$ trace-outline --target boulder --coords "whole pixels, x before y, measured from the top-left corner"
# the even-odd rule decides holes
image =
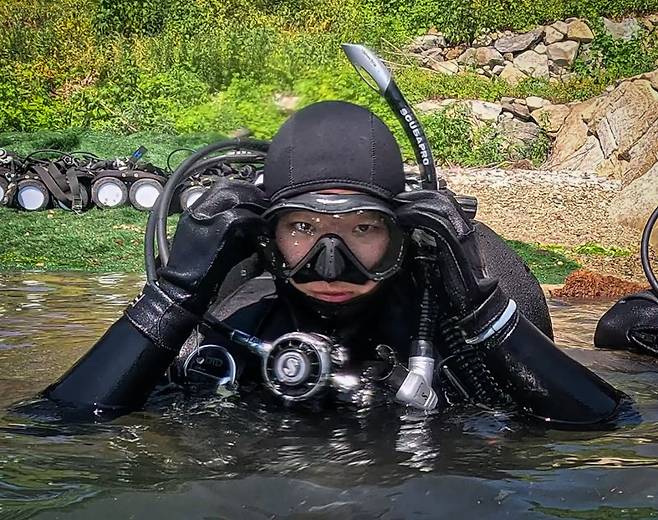
[[[500,78],[508,83],[512,86],[516,85],[528,77],[511,63],[507,63],[504,68],[499,75]]]
[[[445,38],[439,34],[426,34],[415,38],[408,47],[409,52],[421,52],[433,48],[440,47],[444,47],[446,44]]]
[[[449,61],[438,62],[433,62],[429,64],[431,69],[442,74],[449,75],[453,75],[458,73],[460,69],[458,65],[454,59]]]
[[[614,39],[631,40],[642,31],[640,23],[634,18],[627,18],[618,23],[606,18],[603,18],[604,27],[606,32],[611,35]]]
[[[548,59],[547,55],[542,55],[532,50],[524,52],[516,57],[513,62],[515,67],[522,72],[532,77],[545,79],[549,78]]]
[[[578,52],[579,44],[577,41],[568,40],[549,45],[547,48],[547,54],[549,59],[558,66],[563,67],[569,67],[575,59]]]
[[[463,47],[454,47],[445,50],[444,56],[446,60],[452,60],[456,59],[464,52],[465,48]]]
[[[658,90],[658,69],[653,71],[642,75],[641,78],[649,81],[654,89],[654,90]]]
[[[545,54],[547,50],[547,46],[542,43],[539,44],[534,47],[534,51],[540,54]]]
[[[539,41],[543,34],[543,28],[539,28],[532,31],[522,34],[504,37],[499,39],[495,42],[494,47],[501,53],[512,53],[524,51],[538,41]]]
[[[468,106],[473,117],[480,121],[487,122],[495,122],[502,111],[502,106],[495,103],[477,100],[471,100],[466,102],[467,107]]]
[[[526,146],[530,144],[540,136],[541,130],[539,126],[531,122],[525,122],[514,119],[503,119],[497,126],[498,133],[503,137],[504,141],[510,145],[519,146]]]
[[[569,23],[568,22],[567,39],[587,43],[592,41],[594,39],[594,35],[589,27],[584,21],[580,20],[575,20]]]
[[[491,71],[493,75],[499,75],[503,71],[505,67],[502,65],[495,65],[492,69],[492,71]]]
[[[550,104],[550,102],[540,97],[534,96],[530,96],[526,98],[526,104],[529,110],[532,111],[539,109],[545,106]]]
[[[506,61],[510,62],[513,61],[514,57],[513,53],[504,53],[503,56],[505,60]]]
[[[566,22],[562,21],[557,21],[549,26],[551,27],[551,28],[561,33],[566,36],[568,32],[568,25]]]
[[[524,120],[530,120],[530,112],[527,106],[524,105],[517,102],[509,103],[502,104],[502,108],[506,111],[511,113],[517,118]]]
[[[504,59],[501,53],[497,51],[494,47],[480,47],[475,50],[475,61],[479,66],[483,66],[487,65],[489,66],[500,65],[504,64]]]
[[[544,38],[544,42],[548,45],[561,41],[565,38],[565,34],[559,31],[551,26],[545,28]]]
[[[547,105],[531,112],[532,117],[548,134],[554,134],[558,132],[562,126],[571,109],[566,105]]]
[[[457,58],[457,62],[461,65],[472,66],[476,66],[477,64],[476,53],[476,49],[472,48],[468,48]]]
[[[652,168],[643,175],[626,186],[610,203],[608,212],[612,220],[618,223],[635,229],[642,230],[651,214],[658,205],[658,162]],[[652,245],[658,248],[658,233],[654,232],[652,235]]]
[[[549,169],[571,169],[578,168],[621,179],[625,185],[643,175],[653,167],[658,156],[658,94],[649,80],[640,75],[640,78],[621,82],[613,91],[579,104],[575,104],[556,137],[554,148],[548,162]],[[537,118],[539,114],[535,111],[532,118]]]

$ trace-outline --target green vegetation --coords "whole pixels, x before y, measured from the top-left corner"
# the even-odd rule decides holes
[[[568,257],[565,249],[558,250],[554,247],[549,247],[538,244],[532,244],[513,240],[509,240],[508,243],[526,263],[541,283],[554,284],[558,284],[563,283],[566,277],[572,272],[581,267],[576,261]]]
[[[153,135],[155,141],[167,141],[163,135],[226,134],[242,126],[251,129],[256,137],[269,138],[286,116],[274,103],[275,93],[299,95],[301,106],[321,99],[338,98],[369,105],[395,129],[397,124],[379,96],[367,88],[341,54],[340,42],[354,41],[370,45],[389,61],[404,92],[412,102],[430,98],[475,98],[494,101],[502,96],[539,95],[560,102],[596,96],[613,80],[652,69],[658,56],[655,38],[643,32],[629,42],[618,42],[603,34],[598,17],[658,11],[658,0],[568,0],[528,2],[524,0],[448,0],[442,3],[435,0],[193,0],[61,0],[7,0],[0,4],[0,132],[66,131],[82,139],[87,132],[120,135],[141,134],[136,140],[155,146],[141,136]],[[474,75],[445,76],[421,69],[398,51],[415,36],[435,27],[453,42],[467,42],[486,31],[504,29],[521,30],[571,16],[589,17],[598,35],[587,54],[574,65],[574,77],[565,84],[530,79],[516,87]],[[543,143],[521,150],[511,150],[489,129],[473,130],[459,114],[435,114],[424,117],[437,156],[446,163],[477,165],[527,157],[538,164],[546,155]],[[30,145],[13,139],[18,149],[30,149]],[[398,139],[407,146],[401,132]]]
[[[0,236],[4,237],[0,245],[0,270],[77,270],[111,272],[119,271],[132,272],[143,272],[143,237],[148,214],[129,208],[107,210],[93,209],[80,215],[58,210],[30,213],[0,208]],[[515,241],[508,241],[514,250],[526,261],[534,273],[542,283],[561,283],[568,274],[580,266],[561,252],[548,250],[541,246]],[[176,218],[172,217],[169,224],[171,230],[175,227]]]

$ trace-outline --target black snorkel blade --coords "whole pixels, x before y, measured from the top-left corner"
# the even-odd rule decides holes
[[[375,53],[363,45],[344,43],[342,48],[347,57],[361,77],[368,85],[382,95],[400,122],[412,146],[420,171],[421,185],[423,189],[441,189],[446,187],[445,180],[437,178],[436,170],[430,146],[421,124],[395,82],[390,71]]]

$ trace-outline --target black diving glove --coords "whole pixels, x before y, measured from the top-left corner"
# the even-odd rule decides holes
[[[499,287],[497,281],[486,277],[475,230],[450,192],[422,190],[400,194],[396,199],[401,205],[397,211],[398,224],[413,231],[412,238],[422,248],[435,250],[433,262],[439,270],[437,274],[452,315],[456,317],[468,343],[480,343],[490,338],[514,317],[516,306]]]
[[[261,189],[250,183],[220,178],[213,186],[190,210],[183,213],[176,230],[167,265],[159,269],[156,284],[146,284],[142,292],[124,312],[129,321],[157,346],[174,351],[178,350],[207,309],[219,286],[233,267],[256,251],[256,239],[264,229],[264,223],[259,215],[267,208],[267,200]]]

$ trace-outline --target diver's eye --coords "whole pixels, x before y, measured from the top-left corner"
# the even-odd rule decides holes
[[[300,221],[292,223],[292,228],[296,231],[310,235],[314,234],[315,230],[314,226],[307,222]]]
[[[372,233],[377,231],[378,228],[379,227],[373,224],[359,224],[354,227],[354,233],[358,235],[362,235]]]

